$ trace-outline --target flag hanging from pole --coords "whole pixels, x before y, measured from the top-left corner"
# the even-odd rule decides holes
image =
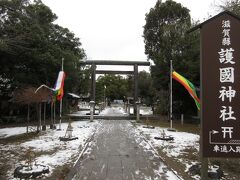
[[[56,82],[54,88],[51,88],[44,84],[38,87],[35,92],[36,94],[42,87],[43,89],[43,87],[48,89],[52,91],[53,92],[53,96],[52,101],[59,100],[59,102],[62,98],[64,94],[64,84],[65,76],[66,76],[64,71],[60,71],[58,75],[57,81]]]
[[[54,93],[56,97],[56,99],[60,101],[62,98],[64,94],[64,89],[63,89],[64,87],[65,73],[64,71],[60,71],[58,75],[58,77],[54,87]]]
[[[199,111],[200,109],[200,100],[197,95],[196,93],[196,89],[194,85],[188,80],[179,74],[175,71],[172,74],[172,78],[174,79],[184,86],[189,93],[192,97],[193,98],[198,109]]]

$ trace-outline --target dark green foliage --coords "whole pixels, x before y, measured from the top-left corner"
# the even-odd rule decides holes
[[[122,77],[123,76],[111,75],[105,75],[99,77],[96,84],[96,101],[99,102],[103,101],[104,99],[104,86],[106,87],[105,92],[106,98],[111,101],[116,100],[124,100],[127,95],[128,89],[127,80]]]
[[[226,0],[222,2],[223,3],[218,6],[218,7],[220,11],[222,11],[226,10],[230,11],[239,16],[240,16],[240,1],[238,0]]]
[[[170,60],[173,60],[173,66],[175,70],[188,79],[195,85],[199,86],[199,43],[200,45],[199,37],[199,33],[195,32],[191,34],[186,34],[186,31],[191,28],[191,18],[188,9],[182,6],[182,5],[171,0],[167,0],[164,4],[159,0],[146,16],[146,23],[144,27],[145,52],[149,59],[153,60],[155,65],[151,67],[151,75],[153,79],[153,86],[156,88],[155,103],[160,102],[158,107],[159,111],[166,114],[167,112],[166,104],[161,102],[167,102],[169,97],[170,67]],[[173,98],[175,109],[174,113],[195,112],[194,102],[183,87],[173,81]],[[166,95],[158,95],[158,93],[164,94]]]
[[[149,106],[149,105],[152,106],[153,104],[153,99],[155,91],[155,89],[153,87],[152,81],[151,74],[146,72],[147,71],[141,71],[140,73],[139,71],[138,80],[138,96],[142,99],[142,103],[143,103]]]
[[[53,87],[61,67],[62,59],[64,59],[64,70],[66,73],[65,88],[65,92],[78,92],[80,88],[79,86],[81,73],[82,68],[79,63],[85,56],[84,50],[81,48],[81,44],[78,38],[71,32],[67,29],[53,23],[57,18],[50,8],[43,4],[40,0],[36,0],[31,3],[30,0],[2,0],[0,3],[0,79],[0,96],[5,96],[10,93],[17,87],[34,86],[36,87],[42,84],[46,84]]]
[[[189,10],[181,6],[182,5],[171,0],[169,0],[164,3],[160,1],[157,2],[154,8],[153,7],[146,16],[146,24],[144,27],[145,49],[145,52],[148,56],[148,58],[153,60],[156,65],[161,62],[168,64],[171,59],[175,59],[181,56],[184,46],[185,34],[186,30],[190,27],[191,23],[190,19]]]
[[[105,75],[99,77],[96,84],[96,98],[98,102],[100,102],[104,100],[104,88],[105,90],[105,94],[107,98],[111,101],[120,99],[125,101],[127,97],[133,97],[134,89],[134,83],[133,76],[128,76],[125,78],[121,76],[117,75]],[[141,102],[147,105],[152,105],[153,103],[154,89],[152,85],[152,79],[150,74],[144,71],[140,71],[138,77],[138,97],[141,98]],[[106,89],[104,87],[105,85]]]

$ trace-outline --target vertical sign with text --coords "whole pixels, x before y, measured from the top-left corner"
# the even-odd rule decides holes
[[[202,104],[203,142],[203,157],[240,157],[240,22],[239,18],[228,13],[223,13],[213,18],[204,24],[201,29],[202,57],[202,70],[201,74],[202,80],[202,95],[201,100]]]

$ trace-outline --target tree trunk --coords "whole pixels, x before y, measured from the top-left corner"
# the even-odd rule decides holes
[[[44,120],[44,127],[46,124],[46,102],[44,102],[44,118],[43,116]]]
[[[43,131],[47,130],[46,129],[46,103],[45,101],[43,105],[44,105],[43,119],[44,123],[43,121],[42,130]]]
[[[29,131],[29,126],[30,112],[30,105],[28,103],[28,107],[27,118],[27,125],[26,130],[28,134]]]
[[[41,125],[42,127],[41,118],[41,113],[42,115],[41,108],[42,104],[40,102],[39,104],[39,122],[40,132],[41,130]]]
[[[53,103],[51,101],[51,124],[53,127]]]
[[[38,105],[40,104],[36,103],[36,120],[39,121],[38,117],[39,119],[39,110]],[[39,127],[39,123],[37,123],[37,132],[41,131],[40,130]]]
[[[53,121],[54,122],[53,124],[55,127],[55,123],[56,111],[56,103],[54,101],[54,108]]]

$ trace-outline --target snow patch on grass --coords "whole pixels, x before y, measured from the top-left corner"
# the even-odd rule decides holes
[[[26,127],[13,127],[11,128],[1,128],[0,131],[0,139],[1,139],[13,136],[22,134],[26,133]],[[34,127],[29,127],[29,129],[34,128],[32,129],[37,129]]]
[[[165,153],[166,151],[167,156],[172,157],[177,157],[185,153],[185,149],[189,148],[190,147],[196,149],[197,152],[199,149],[199,135],[194,134],[190,133],[182,132],[171,132],[166,130],[168,129],[165,128],[155,127],[155,129],[153,129],[143,128],[142,125],[138,125],[137,127],[142,133],[148,137],[149,137],[150,141],[153,145],[155,147],[160,147]],[[167,136],[171,136],[175,139],[172,141],[167,141],[157,140],[153,138],[161,136],[161,132],[164,130]]]
[[[183,132],[175,132],[167,131],[167,129],[166,128],[156,127],[153,129],[147,128],[143,128],[143,124],[136,124],[137,130],[140,131],[143,136],[146,137],[147,142],[157,151],[157,149],[158,149],[165,153],[167,157],[173,158],[174,162],[176,160],[180,162],[186,166],[186,171],[192,164],[187,160],[182,157],[187,154],[186,150],[191,150],[195,152],[199,152],[199,140],[200,136],[195,134]],[[160,137],[163,131],[165,131],[167,137],[168,136],[172,136],[175,140],[171,141],[158,140],[153,137]],[[167,172],[169,179],[176,179],[176,175],[170,171]],[[150,145],[145,145],[145,144],[141,142],[140,145],[142,145],[146,147],[147,150],[149,146]],[[158,172],[159,173],[164,170],[161,166]],[[195,178],[199,178],[196,176],[192,177]]]
[[[59,138],[64,136],[68,125],[68,123],[62,123],[62,131],[50,130],[50,129],[44,132],[42,132],[36,137],[32,139],[22,143],[3,145],[2,144],[0,148],[0,152],[8,154],[8,157],[11,157],[11,162],[14,163],[11,169],[7,172],[8,176],[11,180],[14,168],[21,164],[25,164],[25,161],[19,159],[23,159],[24,154],[26,154],[27,150],[30,149],[33,151],[36,156],[36,163],[45,165],[49,166],[50,174],[49,172],[48,177],[56,167],[61,166],[67,163],[72,163],[77,157],[85,143],[86,143],[87,139],[91,137],[96,129],[100,124],[98,121],[96,121],[89,123],[89,121],[76,121],[71,123],[73,130],[73,136],[79,138],[71,141],[60,141]],[[6,128],[12,133],[7,133],[9,134],[16,135],[22,133],[23,127],[15,128]],[[18,156],[14,156],[14,152],[18,152]],[[4,165],[0,163],[1,167]],[[3,130],[0,132],[4,132]]]

